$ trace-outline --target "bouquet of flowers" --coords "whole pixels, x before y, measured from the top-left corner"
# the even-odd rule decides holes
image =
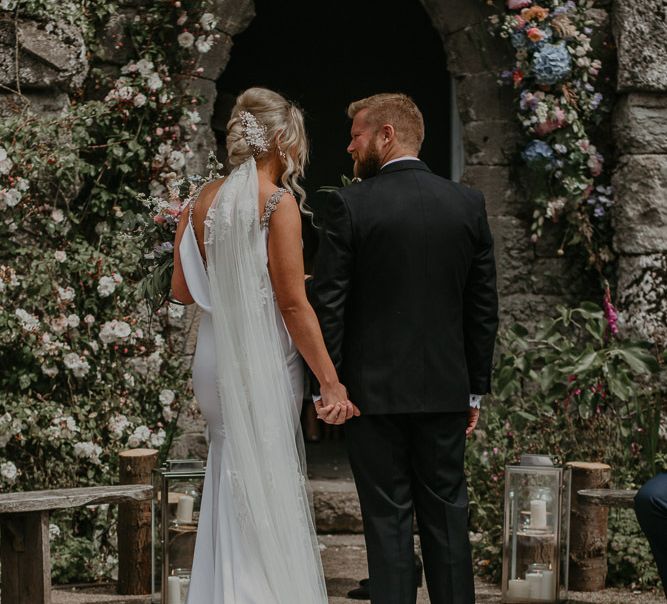
[[[148,211],[147,215],[135,215],[133,227],[139,246],[144,250],[142,266],[144,276],[139,285],[140,294],[154,311],[160,308],[169,297],[171,276],[174,264],[174,238],[179,221],[184,210],[198,195],[205,184],[222,176],[223,165],[218,162],[213,152],[210,152],[207,165],[208,173],[207,178],[197,174],[182,178],[174,178],[169,182],[163,195],[151,195],[139,194],[138,199]]]

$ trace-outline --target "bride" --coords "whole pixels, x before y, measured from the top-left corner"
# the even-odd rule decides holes
[[[206,184],[183,214],[176,235],[172,291],[175,298],[186,304],[196,303],[202,310],[193,369],[194,394],[209,425],[210,443],[188,604],[326,604],[327,595],[308,496],[299,415],[303,392],[303,364],[305,359],[321,386],[322,401],[317,404],[318,417],[329,423],[341,424],[359,411],[349,400],[326,350],[316,315],[306,299],[302,253],[300,210],[293,193],[303,202],[305,195],[299,184],[309,154],[301,110],[275,92],[261,88],[250,88],[238,97],[227,127],[228,162],[234,169],[228,177]]]

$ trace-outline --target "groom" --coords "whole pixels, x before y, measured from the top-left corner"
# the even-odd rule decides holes
[[[330,194],[310,293],[330,354],[361,415],[346,421],[346,441],[361,505],[368,556],[371,601],[375,604],[415,604],[417,585],[413,549],[413,515],[416,511],[428,590],[431,604],[466,604],[474,602],[473,572],[467,524],[468,505],[464,467],[465,440],[478,422],[480,395],[488,393],[498,311],[493,243],[486,216],[483,194],[435,175],[417,158],[424,136],[423,116],[412,100],[403,94],[380,94],[352,103],[347,110],[352,121],[351,141],[347,149],[354,161],[354,174],[363,180]]]

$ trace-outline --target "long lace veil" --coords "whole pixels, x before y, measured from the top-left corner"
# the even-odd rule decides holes
[[[228,480],[233,494],[234,510],[220,510],[220,514],[234,514],[244,541],[261,571],[277,604],[326,604],[327,598],[316,535],[307,493],[303,441],[274,308],[273,291],[268,272],[266,242],[260,227],[257,169],[253,158],[231,172],[218,194],[213,221],[207,221],[205,236],[217,364],[218,392],[225,427],[222,480]]]

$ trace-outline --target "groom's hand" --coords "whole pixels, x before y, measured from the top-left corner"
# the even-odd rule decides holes
[[[470,407],[468,414],[468,423],[466,429],[466,437],[470,437],[475,429],[479,419],[480,413],[480,409],[475,407]]]
[[[347,390],[342,384],[338,383],[330,386],[321,386],[321,399],[315,401],[315,405],[318,418],[330,424],[340,425],[352,417],[360,415],[360,411],[348,398]]]

